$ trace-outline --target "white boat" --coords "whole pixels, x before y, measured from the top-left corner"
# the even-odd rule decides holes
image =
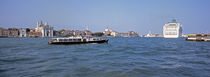
[[[92,43],[107,43],[108,41],[108,39],[105,39],[93,37],[84,37],[78,36],[80,37],[72,37],[58,38],[53,38],[53,40],[51,40],[47,43],[52,44],[77,44]]]

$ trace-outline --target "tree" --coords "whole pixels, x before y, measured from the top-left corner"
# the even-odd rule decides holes
[[[93,33],[92,36],[99,37],[103,36],[105,34],[101,32],[96,32],[98,33]]]

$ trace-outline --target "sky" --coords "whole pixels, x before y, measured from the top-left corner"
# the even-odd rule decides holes
[[[154,34],[162,34],[164,24],[168,23],[173,19],[177,19],[177,22],[181,23],[183,28],[183,33],[187,34],[190,33],[210,33],[210,0],[0,0],[0,27],[9,28],[13,27],[20,28],[35,28],[37,21],[41,21],[45,22],[47,21],[49,25],[53,26],[55,30],[65,29],[76,30],[84,30],[88,25],[89,30],[93,32],[102,32],[105,28],[109,28],[116,31],[120,32],[135,31],[140,33],[138,34],[147,34],[150,30]]]

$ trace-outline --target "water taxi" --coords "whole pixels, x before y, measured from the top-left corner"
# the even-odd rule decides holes
[[[210,34],[189,34],[187,38],[185,39],[188,41],[210,41]]]
[[[72,37],[58,38],[53,38],[53,40],[51,40],[47,43],[50,44],[78,44],[93,43],[108,43],[108,39],[105,39],[93,37],[84,37],[78,36],[80,37]]]

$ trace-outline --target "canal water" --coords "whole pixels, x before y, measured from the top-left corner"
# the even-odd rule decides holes
[[[51,38],[0,38],[0,77],[210,77],[210,42],[193,42],[187,41],[183,38],[176,39],[154,38],[108,38],[110,43],[98,44],[90,44],[68,45],[48,45],[47,41]]]

